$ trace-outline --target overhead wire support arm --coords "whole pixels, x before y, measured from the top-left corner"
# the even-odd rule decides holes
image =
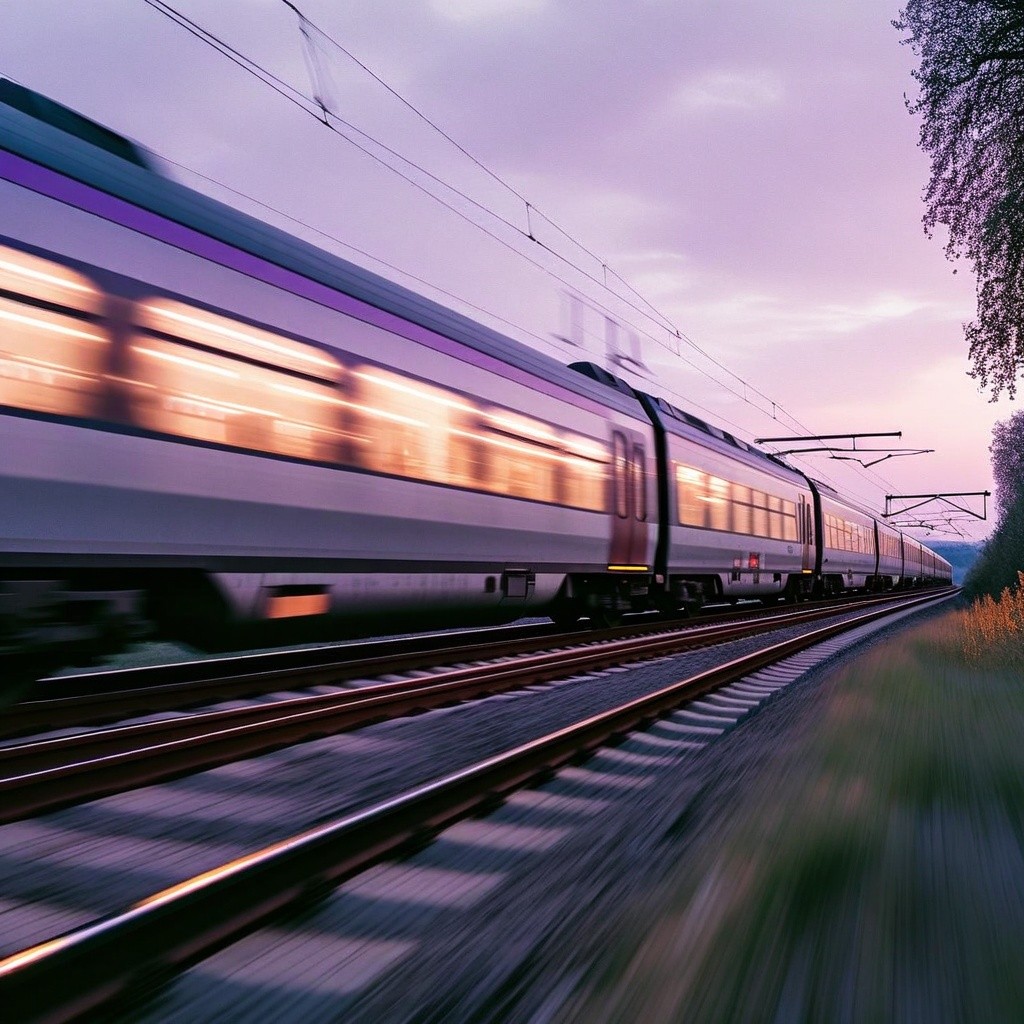
[[[755,444],[795,442],[802,443],[817,441],[850,440],[850,447],[840,447],[833,445],[793,448],[775,452],[778,456],[828,453],[830,458],[840,461],[851,461],[859,463],[865,469],[892,458],[932,453],[935,449],[857,448],[858,439],[890,437],[902,438],[902,431],[890,432],[859,432],[853,433],[756,438]],[[880,458],[867,461],[858,457],[862,454],[881,454]]]
[[[883,516],[887,519],[908,514],[933,502],[938,502],[968,518],[987,520],[987,498],[992,494],[988,490],[973,492],[940,492],[925,494],[901,495],[886,495],[886,504]],[[982,510],[980,514],[965,503],[961,504],[951,499],[964,499],[973,497],[982,497]],[[893,502],[913,502],[915,503],[893,509]]]
[[[882,449],[878,448],[858,449],[844,449],[827,446],[818,447],[789,449],[773,453],[779,456],[799,454],[830,453],[830,458],[839,461],[854,461],[867,468],[892,458],[934,453],[935,449]],[[887,453],[880,458],[866,461],[854,455],[883,453]]]
[[[855,447],[857,438],[893,437],[902,438],[902,431],[893,431],[891,432],[865,432],[790,436],[780,437],[764,437],[755,439],[755,444],[774,443],[805,442],[850,439]]]

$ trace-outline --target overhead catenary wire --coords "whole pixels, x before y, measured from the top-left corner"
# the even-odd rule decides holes
[[[632,311],[653,321],[677,340],[682,340],[701,356],[744,387],[781,411],[782,407],[707,352],[663,316],[612,268],[493,173],[487,172],[527,205],[530,212],[535,213],[590,256],[654,312],[654,316],[619,293],[606,288],[604,280],[589,272],[521,227],[356,126],[322,104],[318,97],[310,97],[243,54],[212,32],[186,16],[164,0],[143,0],[148,5],[184,28],[201,41],[214,48],[308,114],[315,117],[364,154],[377,161],[459,217],[555,280],[569,288],[578,287],[559,274],[535,260],[393,165],[384,161],[331,122],[343,126],[408,166],[521,237],[528,238],[547,253],[594,284],[607,290]],[[633,324],[640,334],[660,347],[665,348],[737,398],[767,414],[767,410],[714,376],[648,331]],[[601,301],[593,299],[603,312],[614,318],[622,315]],[[327,38],[326,34],[301,14],[294,4],[288,3],[288,7],[300,15],[305,23]],[[428,124],[436,128],[432,121],[424,117]],[[485,166],[471,156],[477,166]],[[376,81],[384,81],[370,72]],[[464,153],[464,148],[453,142]]]
[[[772,405],[771,418],[776,419],[779,411],[803,430],[809,429],[758,388],[737,374],[697,343],[677,326],[602,258],[533,204],[523,193],[475,156],[431,118],[335,38],[315,23],[291,0],[280,1],[297,16],[302,34],[312,47],[309,31],[314,31],[367,74],[399,102],[444,139],[460,153],[524,205],[527,223],[526,237],[539,244],[553,255],[571,265],[593,281],[608,288],[607,279],[609,274],[648,308],[648,313],[629,302],[625,303],[636,312],[647,316],[743,386],[744,394],[740,394],[717,379],[676,351],[677,356],[731,394],[756,408],[760,408],[746,397],[747,388]],[[601,267],[603,277],[600,282],[557,252],[539,242],[532,230],[531,212],[537,215]],[[515,230],[515,226],[488,208],[487,212]],[[871,470],[872,475],[888,487],[893,486],[880,474]],[[673,392],[674,396],[692,405],[693,401]],[[647,332],[643,332],[645,337],[661,344]],[[622,296],[613,291],[617,298],[624,301]],[[864,466],[863,471],[870,471],[870,466]],[[730,425],[742,429],[730,421]],[[408,160],[400,154],[399,159]],[[316,74],[311,70],[311,78]],[[350,125],[356,131],[362,131]]]
[[[318,101],[292,86],[162,0],[143,0],[150,6],[184,28],[201,41],[211,46],[306,113],[312,115],[361,152],[382,164],[394,173],[468,223],[542,272],[570,289],[576,289],[575,284],[532,258],[394,166],[382,161],[365,147],[332,124],[336,122],[367,139],[391,155],[407,164],[521,235],[520,228],[420,166],[320,105]],[[668,349],[672,354],[730,394],[755,408],[761,408],[744,395],[675,349]],[[600,287],[602,282],[541,241],[534,239],[535,244]],[[744,386],[759,394],[758,390],[694,345],[698,352]],[[595,298],[593,303],[614,320],[621,314]],[[662,347],[667,347],[647,331],[637,328],[642,335]],[[644,312],[612,291],[618,299],[638,313]]]
[[[300,23],[300,30],[305,34],[312,29],[371,77],[418,118],[439,134],[459,152],[523,204],[527,215],[527,236],[535,241],[529,219],[531,212],[538,216],[599,265],[604,273],[603,283],[607,288],[607,275],[610,274],[647,307],[649,314],[632,306],[636,311],[648,316],[677,338],[684,341],[705,358],[769,402],[769,397],[724,365],[686,334],[602,258],[541,210],[519,190],[470,152],[426,114],[332,36],[309,19],[292,0],[280,0],[284,5],[295,13]]]
[[[150,150],[158,159],[270,213],[319,236],[430,290],[529,337],[543,346],[550,345],[550,340],[496,313],[444,288],[436,283],[419,276],[320,228],[197,170],[156,151]],[[753,436],[749,430],[688,396],[684,396],[670,385],[663,381],[658,384],[667,394],[685,404],[688,409],[697,409],[741,434]]]

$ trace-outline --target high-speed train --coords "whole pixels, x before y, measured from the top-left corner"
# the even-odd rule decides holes
[[[566,367],[469,319],[159,175],[131,142],[27,89],[0,81],[0,647],[42,636],[56,625],[117,637],[145,621],[163,634],[200,644],[222,644],[234,627],[248,626],[267,639],[281,623],[306,626],[420,614],[448,623],[546,614],[559,621],[610,621],[629,609],[676,611],[714,599],[796,599],[817,594],[951,581],[950,565],[921,544],[788,465],[590,363]]]

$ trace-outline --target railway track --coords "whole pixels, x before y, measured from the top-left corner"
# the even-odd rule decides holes
[[[436,669],[424,676],[284,699],[33,740],[0,747],[0,824],[71,804],[150,784],[390,718],[598,669],[681,652],[811,622],[837,614],[834,605],[683,628],[650,627],[616,638],[576,640],[574,646],[552,648],[540,637],[460,650],[462,655],[488,653],[490,659],[459,668]],[[328,681],[336,683],[338,670],[352,678],[397,667],[394,659],[378,656],[337,666],[280,670],[293,686],[308,687]],[[402,654],[398,665],[420,664],[423,653]],[[146,695],[133,688],[126,696],[132,709]],[[52,702],[64,709],[77,707],[73,700]],[[539,643],[545,650],[529,653]],[[239,678],[238,687],[252,685]]]
[[[891,614],[892,606],[856,615],[746,656],[499,754],[374,806],[306,831],[141,900],[125,911],[0,961],[0,995],[14,1020],[64,1020],[148,988],[288,907],[327,893],[340,881],[378,861],[424,841],[459,818],[499,802],[516,790],[658,719],[680,707],[812,645]],[[754,706],[758,692],[767,693],[773,688],[745,685],[728,698],[711,698],[711,707]],[[900,610],[919,607],[944,598],[928,596],[900,602]]]
[[[700,631],[710,625],[727,625],[773,619],[789,610],[759,608],[715,612],[712,619],[685,620],[672,624],[656,619],[641,620],[609,630],[565,632],[550,624],[504,627],[452,634],[434,634],[337,646],[237,655],[203,661],[86,673],[40,680],[30,697],[0,712],[0,739],[106,722],[261,696],[270,693],[323,686],[344,686],[378,677],[455,664],[511,657],[571,645],[589,644],[684,630]],[[827,611],[893,599],[892,595],[838,599],[816,603],[811,610]]]

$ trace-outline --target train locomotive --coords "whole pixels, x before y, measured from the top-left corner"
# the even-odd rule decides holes
[[[589,363],[566,366],[395,284],[166,178],[129,141],[28,89],[0,81],[0,650],[69,635],[110,646],[144,629],[209,648],[243,636],[319,634],[388,618],[457,623],[547,615],[560,622],[615,622],[623,612],[655,609],[673,615],[712,600],[796,600],[824,593],[951,582],[948,562],[788,464]]]

